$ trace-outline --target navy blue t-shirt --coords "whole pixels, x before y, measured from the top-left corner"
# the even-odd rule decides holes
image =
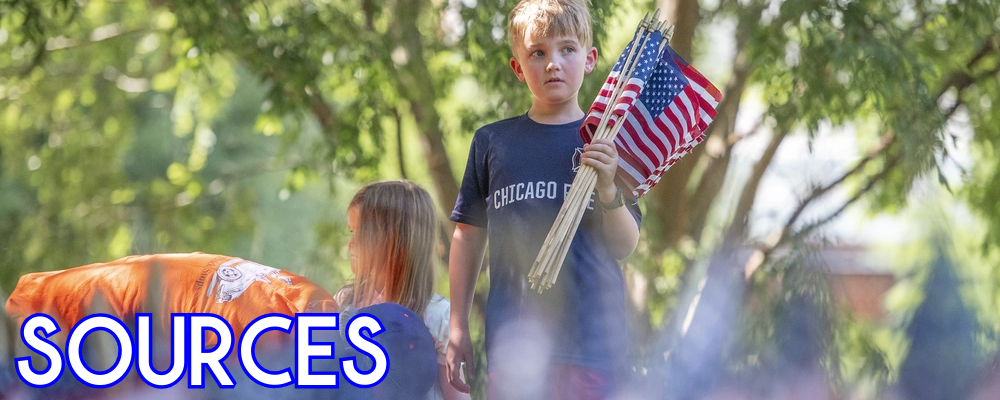
[[[453,221],[486,228],[488,233],[490,287],[486,310],[486,344],[488,361],[492,364],[497,357],[511,355],[506,349],[499,355],[495,350],[498,332],[504,326],[504,335],[518,334],[518,323],[527,318],[542,322],[552,344],[552,359],[554,363],[580,365],[610,372],[622,366],[627,348],[627,329],[624,279],[618,262],[608,251],[603,232],[603,216],[593,196],[586,210],[555,285],[541,294],[531,288],[527,275],[564,201],[579,165],[583,143],[578,131],[583,120],[557,126],[534,122],[526,114],[483,126],[475,133],[459,195],[451,217]],[[626,205],[638,224],[641,220],[640,210],[633,202],[626,201]]]

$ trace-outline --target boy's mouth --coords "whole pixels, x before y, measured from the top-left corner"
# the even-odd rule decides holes
[[[556,83],[563,82],[563,80],[559,78],[552,78],[548,80],[547,79],[546,83]]]

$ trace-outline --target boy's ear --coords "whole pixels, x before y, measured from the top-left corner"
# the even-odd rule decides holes
[[[517,77],[521,82],[525,82],[523,70],[520,64],[515,57],[510,57],[510,66],[514,72]]]
[[[595,68],[598,57],[598,52],[596,47],[591,47],[587,53],[585,67],[585,73],[589,74]]]

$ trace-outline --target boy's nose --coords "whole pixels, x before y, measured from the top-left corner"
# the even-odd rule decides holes
[[[546,70],[551,72],[552,71],[557,71],[561,69],[561,68],[558,62],[554,61],[550,61],[547,65]]]

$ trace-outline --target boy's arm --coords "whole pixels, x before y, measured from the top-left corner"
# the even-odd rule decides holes
[[[486,229],[463,223],[457,223],[453,238],[449,258],[449,279],[451,304],[449,345],[446,358],[448,378],[453,387],[463,393],[470,393],[470,386],[461,379],[462,362],[466,364],[465,376],[471,376],[474,364],[472,344],[469,332],[469,317],[476,285],[482,262],[487,238]]]
[[[471,398],[469,394],[460,392],[457,388],[451,385],[449,377],[447,373],[447,367],[444,365],[439,365],[438,378],[437,384],[440,386],[442,394],[443,400],[470,400]]]
[[[582,162],[595,168],[598,174],[598,180],[596,187],[599,202],[606,204],[614,201],[618,190],[614,182],[615,175],[618,167],[618,155],[614,142],[610,139],[595,139],[590,144],[585,144]],[[631,254],[637,246],[639,233],[637,222],[625,206],[621,206],[607,211],[600,207],[603,213],[604,236],[609,249],[614,257],[620,260]]]
[[[635,249],[638,242],[639,233],[638,224],[626,206],[620,206],[613,209],[603,211],[603,215],[604,235],[609,249],[614,257],[619,260],[623,259],[631,254]],[[617,194],[617,187],[612,184],[610,188],[597,188],[598,194],[598,201],[606,204],[612,202],[615,198]]]

